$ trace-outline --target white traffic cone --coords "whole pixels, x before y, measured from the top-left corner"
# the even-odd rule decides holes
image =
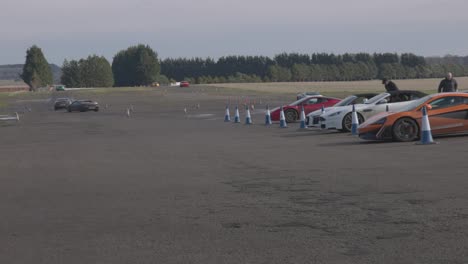
[[[15,112],[16,116],[16,119],[18,123],[20,119],[18,112]]]
[[[272,123],[270,110],[268,104],[266,107],[265,121],[265,125],[271,125]]]
[[[300,129],[306,129],[308,128],[306,123],[306,119],[305,115],[304,106],[302,106],[300,117]]]
[[[249,108],[247,104],[246,107],[246,115],[245,124],[247,125],[251,125],[252,123],[252,121]]]
[[[418,145],[435,144],[438,142],[434,142],[433,139],[430,126],[429,119],[427,114],[427,110],[426,106],[423,106],[422,110],[422,114],[421,127],[422,127],[421,132],[421,141],[417,143]]]
[[[240,116],[238,106],[236,106],[235,112],[234,123],[240,123]]]
[[[287,124],[284,113],[283,107],[281,107],[280,114],[280,128],[287,128]]]
[[[358,135],[358,130],[359,122],[356,110],[355,111],[355,106],[353,103],[352,108],[352,124],[351,131],[352,135]]]
[[[126,117],[129,118],[130,118],[131,114],[131,112],[129,108],[127,108],[126,111]]]
[[[224,122],[230,122],[231,119],[230,118],[229,106],[227,104],[225,112]]]

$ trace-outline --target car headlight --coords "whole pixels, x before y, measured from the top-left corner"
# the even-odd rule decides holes
[[[341,112],[342,111],[338,111],[338,112],[333,113],[329,115],[331,117],[339,115]]]
[[[385,123],[387,119],[388,118],[383,117],[385,118],[382,118],[371,124],[374,125],[381,125]]]

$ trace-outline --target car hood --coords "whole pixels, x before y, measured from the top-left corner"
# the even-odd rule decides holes
[[[318,109],[320,110],[316,110],[308,114],[307,116],[320,116],[322,113],[322,109]],[[324,108],[323,114],[324,113],[334,110],[332,109],[335,107],[327,107],[329,108]]]
[[[337,113],[340,112],[340,113],[345,111],[348,112],[352,111],[352,105],[349,105],[347,106],[331,107],[334,108],[327,111],[325,111],[325,113],[321,115],[324,116],[329,116]],[[358,110],[370,106],[366,104],[357,104],[355,105],[354,105],[356,110]]]

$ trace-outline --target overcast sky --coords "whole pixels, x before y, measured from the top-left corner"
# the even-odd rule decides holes
[[[468,56],[468,0],[272,0],[63,0],[0,0],[0,64],[24,63],[26,49],[34,44],[40,46],[49,62],[61,65],[64,59],[79,59],[92,54],[103,55],[111,61],[115,53],[130,46],[141,43],[150,45],[162,58],[173,57],[208,57],[216,58],[226,55],[264,55],[271,56],[283,52],[311,53],[316,52],[412,52],[423,56],[452,54]]]

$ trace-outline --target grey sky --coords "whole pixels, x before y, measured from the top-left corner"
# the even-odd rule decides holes
[[[299,52],[303,53],[324,52],[412,52],[422,55],[443,55],[447,54],[468,55],[468,17],[465,13],[468,8],[468,1],[464,0],[314,0],[239,0],[233,1],[211,0],[67,0],[0,0],[0,64],[23,63],[26,49],[34,44],[40,46],[50,62],[61,65],[64,59],[78,59],[92,54],[103,55],[112,60],[113,55],[120,50],[139,43],[147,44],[157,51],[160,57],[219,57],[225,55],[272,55],[282,52]]]

